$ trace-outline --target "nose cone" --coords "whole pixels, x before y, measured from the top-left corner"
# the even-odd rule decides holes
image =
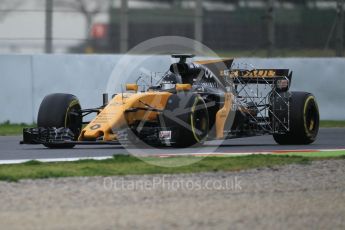
[[[104,140],[109,141],[116,140],[116,134],[112,130],[119,130],[127,128],[128,124],[132,124],[137,121],[146,120],[154,120],[157,116],[157,112],[153,112],[145,109],[151,107],[158,109],[163,109],[171,93],[165,92],[149,92],[145,93],[141,93],[118,95],[110,101],[106,107],[98,114],[96,118],[85,127],[79,138],[80,141],[87,140],[96,140],[102,136]],[[137,111],[132,108],[143,108]]]

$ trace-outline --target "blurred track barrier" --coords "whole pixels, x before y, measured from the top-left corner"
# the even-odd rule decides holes
[[[112,72],[122,56],[118,55],[0,55],[0,105],[1,109],[0,116],[0,123],[8,120],[13,123],[30,123],[35,122],[40,103],[45,95],[58,92],[75,94],[80,100],[83,107],[94,107],[102,104],[102,95],[106,90],[107,84],[110,76],[115,75],[121,83],[121,77]],[[308,91],[314,94],[318,100],[322,119],[334,119],[345,120],[345,108],[344,104],[345,96],[345,58],[274,58],[270,59],[260,58],[241,58],[235,60],[235,65],[241,65],[248,62],[247,68],[288,68],[294,71],[292,90]],[[132,73],[132,82],[141,74],[147,75],[147,71],[158,72],[165,72],[169,67],[171,60],[169,56],[155,56],[144,62],[144,73],[139,70]],[[120,83],[114,86],[114,92],[122,92]],[[143,56],[133,56],[133,62],[147,58]]]

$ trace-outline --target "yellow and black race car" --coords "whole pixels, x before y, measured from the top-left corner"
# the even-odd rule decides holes
[[[267,134],[272,135],[278,144],[309,144],[315,141],[319,127],[319,114],[317,102],[312,94],[304,92],[289,92],[292,74],[288,69],[249,69],[233,68],[233,59],[208,61],[186,62],[194,55],[172,55],[180,60],[172,65],[157,83],[147,86],[145,91],[139,84],[126,84],[126,91],[113,96],[109,102],[107,94],[103,95],[104,104],[98,108],[88,109],[82,109],[76,96],[68,94],[53,94],[46,96],[41,104],[38,115],[38,128],[24,129],[22,144],[41,144],[50,148],[71,148],[78,144],[117,144],[130,143],[137,144],[144,143],[151,146],[162,146],[187,147],[210,140],[220,140],[224,139],[248,137]],[[97,114],[91,121],[83,121],[86,116],[93,113]]]

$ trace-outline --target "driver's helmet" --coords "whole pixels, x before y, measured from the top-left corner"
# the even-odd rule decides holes
[[[161,86],[163,90],[167,90],[174,89],[176,86],[176,84],[180,84],[182,83],[181,76],[177,74],[171,73],[169,73],[165,75],[162,80]]]

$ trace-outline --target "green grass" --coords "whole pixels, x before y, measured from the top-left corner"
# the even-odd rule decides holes
[[[0,124],[0,136],[7,136],[18,135],[22,134],[24,128],[30,127],[34,127],[36,125],[28,125],[23,123],[19,124],[10,124],[9,122],[5,122],[5,123]]]
[[[208,157],[188,166],[176,167],[165,167],[155,166],[158,164],[170,165],[177,164],[184,160],[191,160],[192,157],[155,158],[147,158],[145,162],[137,158],[130,156],[115,156],[111,159],[99,161],[91,160],[85,160],[72,162],[43,163],[35,161],[31,161],[26,163],[14,165],[0,165],[0,180],[15,182],[24,179],[41,179],[50,178],[73,177],[107,176],[122,175],[164,174],[191,173],[206,172],[229,171],[236,171],[254,168],[270,167],[295,163],[300,164],[307,164],[311,162],[312,158],[297,156],[265,155],[251,155],[253,156],[230,157]]]
[[[335,51],[330,49],[326,50],[312,49],[305,50],[301,49],[296,50],[286,49],[276,49],[274,53],[273,57],[335,57]],[[263,49],[259,49],[255,50],[246,50],[222,51],[216,52],[218,56],[223,57],[232,57],[236,58],[247,57],[267,57],[267,51]]]
[[[335,127],[340,128],[344,128],[345,126],[345,121],[343,120],[324,120],[320,122],[320,127],[329,128]]]
[[[294,49],[296,50],[290,49],[275,49],[273,53],[272,57],[279,58],[300,57],[302,58],[307,57],[311,58],[328,57],[336,57],[336,53],[334,49]],[[268,57],[267,54],[267,49],[259,48],[261,49],[241,50],[236,50],[236,49],[224,51],[225,50],[216,50],[208,52],[207,53],[206,49],[202,56],[213,56],[215,55],[222,58],[234,58],[253,57],[264,58]],[[144,54],[139,53],[135,54],[142,55]]]
[[[306,152],[308,153],[302,152],[293,152],[287,154],[290,156],[299,156],[304,157],[321,158],[331,158],[338,157],[345,158],[345,151],[323,151],[319,152]]]

